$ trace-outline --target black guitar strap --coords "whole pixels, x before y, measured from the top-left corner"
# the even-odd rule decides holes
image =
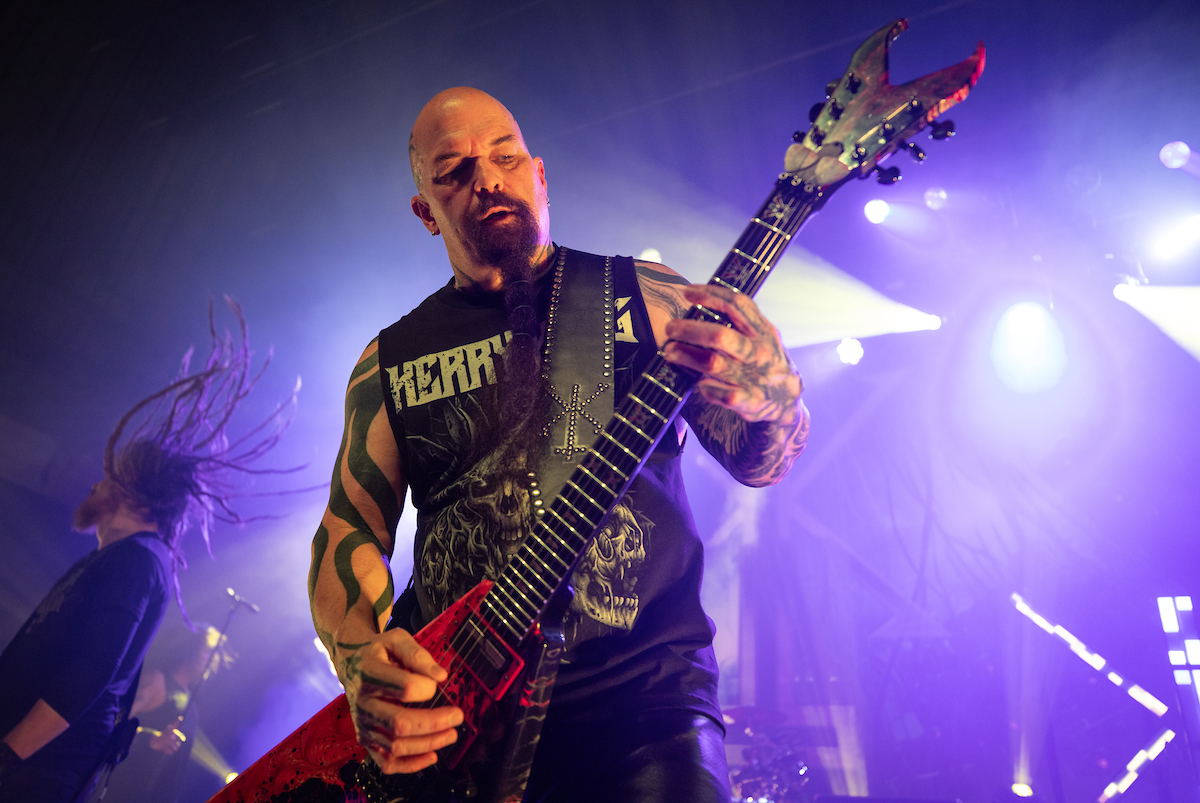
[[[531,491],[534,507],[537,512],[556,497],[585,452],[611,416],[614,408],[614,317],[613,259],[558,247],[545,340],[543,367],[549,385],[550,403],[549,420],[542,431],[546,440]],[[517,803],[522,799],[533,761],[563,651],[561,616],[570,600],[566,595],[551,604],[558,616],[548,613],[539,624],[542,639],[526,657],[527,666],[518,695],[516,717],[509,725],[497,773],[498,787],[489,799],[498,803]]]
[[[549,383],[549,420],[543,430],[547,444],[538,465],[534,501],[535,510],[556,497],[586,451],[612,415],[614,407],[614,308],[613,257],[602,257],[557,246],[558,252],[554,272],[542,367]]]

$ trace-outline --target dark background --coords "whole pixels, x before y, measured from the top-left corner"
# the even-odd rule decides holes
[[[466,83],[492,92],[513,110],[533,151],[546,159],[556,241],[591,251],[635,254],[651,246],[692,279],[704,279],[768,189],[792,134],[865,36],[900,15],[912,22],[892,51],[894,84],[962,60],[983,39],[988,67],[970,99],[952,112],[960,136],[939,146],[894,189],[848,184],[803,233],[794,252],[825,260],[888,296],[944,319],[940,331],[870,338],[860,366],[835,364],[830,345],[796,349],[814,422],[810,451],[786,482],[766,493],[753,576],[742,609],[777,608],[778,632],[756,648],[787,671],[759,671],[755,700],[725,684],[725,703],[852,705],[872,793],[985,800],[1012,781],[1018,734],[1032,738],[1034,785],[1046,799],[1093,800],[1162,725],[1013,611],[1006,598],[1014,590],[1176,708],[1154,597],[1197,593],[1200,367],[1149,322],[1111,295],[1119,274],[1144,274],[1152,284],[1199,284],[1200,261],[1156,262],[1146,252],[1156,226],[1200,207],[1200,182],[1158,163],[1158,148],[1178,138],[1200,147],[1200,7],[1188,2],[905,2],[811,3],[534,0],[530,2],[22,2],[0,12],[0,638],[9,638],[59,574],[93,543],[69,532],[70,511],[99,477],[104,441],[124,410],[169,380],[188,346],[206,347],[206,304],[226,292],[242,303],[259,356],[276,355],[242,419],[256,422],[303,377],[298,414],[270,463],[305,466],[291,487],[326,483],[339,441],[344,381],[365,343],[449,277],[443,248],[411,216],[406,137],[419,108],[438,89]],[[259,617],[239,615],[231,639],[240,661],[207,689],[202,725],[228,763],[240,770],[338,690],[313,640],[304,588],[310,539],[325,503],[321,494],[243,499],[243,510],[277,517],[215,532],[212,562],[193,538],[183,597],[195,617],[222,620],[227,585],[263,606]],[[1032,397],[1010,393],[992,376],[986,344],[1000,311],[1022,298],[1051,306],[1064,331],[1070,363],[1060,387]],[[1194,800],[1197,779],[1180,738],[1128,793],[1131,800]],[[860,211],[871,196],[920,210],[923,191],[942,185],[953,202],[924,234],[870,226]],[[717,528],[728,487],[688,456],[695,508],[706,534]],[[914,606],[937,626],[923,633],[883,626]],[[197,769],[184,799],[204,800],[216,781]],[[399,585],[412,559],[398,550]]]

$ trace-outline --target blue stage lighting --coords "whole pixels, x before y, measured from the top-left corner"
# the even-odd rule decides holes
[[[1017,393],[1027,394],[1040,392],[1054,386],[1062,377],[1067,361],[1063,335],[1055,319],[1045,307],[1035,302],[1020,302],[1009,307],[1001,316],[992,339],[991,358],[998,376],[1005,385]]]
[[[864,213],[866,217],[871,223],[880,224],[884,222],[890,213],[890,206],[884,201],[877,198],[867,202],[864,208]]]

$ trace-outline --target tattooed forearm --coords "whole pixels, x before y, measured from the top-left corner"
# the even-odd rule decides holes
[[[682,413],[705,447],[739,482],[752,487],[761,487],[774,484],[782,479],[805,448],[809,427],[809,418],[802,404],[795,421],[788,424],[772,421],[748,422],[731,410],[708,403],[698,396],[692,395]]]
[[[395,589],[388,564],[405,490],[397,447],[387,422],[375,343],[366,350],[352,373],[346,396],[346,424],[334,471],[328,508],[313,540],[309,592],[314,624],[331,656],[349,642],[357,642],[380,629],[390,610]],[[344,633],[350,636],[339,643],[335,637]]]

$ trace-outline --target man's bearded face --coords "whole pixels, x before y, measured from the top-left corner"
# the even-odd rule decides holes
[[[498,190],[481,196],[479,205],[467,219],[463,227],[466,243],[478,261],[498,268],[507,281],[512,281],[529,278],[531,260],[539,240],[538,220],[526,202]],[[505,211],[489,212],[496,207],[507,207]]]
[[[80,532],[86,532],[91,530],[118,511],[123,497],[118,485],[107,477],[91,487],[91,493],[79,506],[74,513],[73,528]]]

